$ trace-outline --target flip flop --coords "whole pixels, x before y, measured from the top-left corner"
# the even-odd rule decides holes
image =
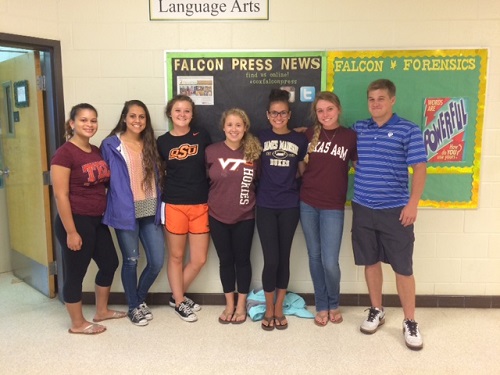
[[[328,315],[325,315],[321,316],[320,313],[317,313],[314,319],[315,326],[316,325],[320,327],[324,327],[327,325],[328,321]]]
[[[105,330],[106,332],[106,327],[103,326],[98,324],[90,324],[81,331],[73,331],[72,329],[68,329],[68,333],[73,334],[93,335],[99,334],[104,332]]]
[[[275,319],[275,325],[276,329],[280,330],[284,330],[288,328],[288,322],[285,316],[284,315],[282,316],[276,316]],[[276,324],[277,321],[280,324]]]
[[[224,324],[229,324],[233,322],[231,321],[234,314],[235,313],[228,313],[225,309],[221,315],[218,319],[219,323]],[[222,319],[222,316],[224,316],[224,319]]]
[[[337,310],[330,310],[329,313],[329,320],[334,324],[338,324],[342,323],[343,319],[339,309],[335,309]]]
[[[270,317],[265,317],[264,315],[264,317],[261,324],[261,328],[266,331],[270,331],[274,330],[275,327],[274,322],[274,316]],[[267,322],[267,325],[264,324],[264,322]]]
[[[98,323],[107,320],[118,319],[123,318],[128,315],[125,312],[113,311],[113,314],[110,316],[102,319],[96,318],[93,319],[93,322]]]
[[[231,321],[232,324],[241,324],[245,322],[247,318],[247,314],[246,311],[243,313],[238,313],[236,312],[233,316],[232,320]],[[237,319],[241,317],[244,317],[244,319],[240,320]]]

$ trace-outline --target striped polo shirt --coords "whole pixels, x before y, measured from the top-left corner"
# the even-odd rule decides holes
[[[406,206],[410,197],[408,183],[409,177],[408,166],[427,162],[427,157],[421,130],[417,125],[394,114],[389,121],[380,127],[374,122],[372,118],[356,122],[353,127],[357,135],[357,143],[358,159],[354,182],[354,192],[353,201],[364,206],[374,209],[383,209]]]

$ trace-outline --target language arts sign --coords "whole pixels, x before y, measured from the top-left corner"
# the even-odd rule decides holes
[[[182,21],[231,20],[269,20],[269,7],[268,0],[211,0],[176,0],[172,1],[166,0],[149,0],[150,20],[157,20]]]

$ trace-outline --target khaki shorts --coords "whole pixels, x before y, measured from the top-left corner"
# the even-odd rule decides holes
[[[174,234],[183,235],[188,233],[199,234],[209,233],[208,208],[208,204],[188,205],[161,204],[164,206],[163,214],[164,212],[164,218],[163,222],[167,231]]]

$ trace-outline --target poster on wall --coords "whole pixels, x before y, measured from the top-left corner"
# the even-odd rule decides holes
[[[249,116],[253,133],[270,126],[266,116],[270,89],[280,88],[290,92],[291,119],[288,126],[292,128],[311,125],[310,109],[316,93],[326,86],[326,52],[298,52],[292,51],[274,52],[184,52],[166,51],[166,95],[168,99],[178,94],[184,94],[190,96],[196,104],[196,125],[207,128],[214,142],[224,138],[220,125],[220,119],[223,112],[231,107],[238,107],[246,111]]]
[[[449,208],[478,208],[481,146],[485,96],[488,51],[484,49],[463,49],[459,50],[408,50],[386,51],[328,51],[327,64],[327,89],[335,92],[340,98],[343,108],[343,125],[350,126],[357,120],[370,117],[367,107],[366,90],[369,83],[377,79],[384,78],[392,80],[397,87],[395,111],[398,115],[414,122],[419,125],[422,131],[428,156],[427,181],[420,205],[426,207]]]

